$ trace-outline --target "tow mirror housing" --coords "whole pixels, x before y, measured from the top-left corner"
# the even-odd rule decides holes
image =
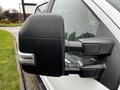
[[[31,56],[35,58],[30,60],[34,60],[32,62],[32,63],[29,62],[30,58],[29,60],[30,57],[26,58],[23,56],[24,58],[21,59],[21,62],[23,70],[30,73],[43,75],[54,76],[60,76],[64,74],[64,63],[65,65],[64,58],[64,22],[62,17],[58,15],[46,14],[40,14],[38,15],[32,15],[26,20],[19,33],[19,48],[20,52],[24,53],[28,53],[28,56]],[[26,60],[22,60],[25,59],[29,61],[24,62]]]

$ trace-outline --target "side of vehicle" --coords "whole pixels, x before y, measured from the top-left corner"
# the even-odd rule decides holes
[[[119,16],[120,18],[120,12],[119,12],[108,3],[107,1],[103,0],[82,0],[88,5],[89,9],[91,9],[99,19],[104,23],[101,23],[106,25],[106,26],[114,36],[112,36],[116,38],[113,38],[119,42],[120,41],[119,37],[120,33],[119,29],[120,25],[120,21]],[[107,75],[106,73],[105,78],[103,74],[104,79],[103,77],[101,80],[102,82],[106,80],[108,80],[109,83],[106,84],[109,84],[110,83],[110,79],[113,78],[113,81],[111,79],[111,83],[115,84],[112,82],[116,81],[118,80],[120,76],[115,77],[114,75],[111,75],[115,73],[119,73],[118,71],[120,70],[116,70],[117,69],[119,69],[119,67],[117,67],[118,66],[120,66],[116,64],[118,63],[119,63],[119,60],[117,60],[117,63],[115,61],[114,65],[116,65],[116,66],[116,67],[114,71],[116,71],[114,73],[112,72],[111,71],[108,75],[108,71],[106,71]],[[100,36],[107,36],[109,31],[108,32],[103,30],[104,29],[104,25],[100,26],[103,28],[100,30],[98,30],[97,35]],[[52,11],[52,7],[54,4],[55,0],[52,0],[50,4],[49,5],[48,12],[51,12]],[[116,82],[116,87],[120,86],[119,85],[119,82]],[[112,71],[112,68],[111,70],[112,66],[111,66],[110,70]],[[108,78],[109,75],[110,75],[112,76]],[[118,59],[120,58],[118,57],[115,58]],[[119,52],[118,50],[115,52]],[[93,1],[94,3],[94,4],[92,3]],[[111,34],[110,37],[112,37]],[[112,85],[111,88],[113,87]],[[115,48],[117,48],[116,46]],[[112,60],[108,60],[110,61]],[[108,62],[110,63],[112,62]],[[95,4],[97,5],[94,5]],[[102,10],[99,10],[100,9]],[[103,13],[105,14],[102,14]],[[119,46],[119,43],[118,44]],[[116,80],[115,79],[116,77]]]

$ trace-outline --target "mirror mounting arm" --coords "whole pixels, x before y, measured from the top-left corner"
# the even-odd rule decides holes
[[[111,38],[107,37],[95,37],[93,38],[86,38],[80,39],[77,41],[69,41],[65,40],[65,52],[74,51],[79,51],[83,53],[85,55],[89,56],[93,56],[104,55],[105,56],[106,55],[107,56],[111,54],[113,46],[114,46],[114,42]]]
[[[94,58],[92,57],[97,57],[102,55],[105,56],[109,56],[111,54],[113,46],[114,46],[114,41],[108,37],[96,37],[92,38],[86,38],[80,39],[77,41],[69,41],[65,40],[65,50],[66,52],[73,51],[81,51],[85,56],[85,57],[89,56],[89,58],[80,58],[82,59],[77,61],[70,57],[71,56],[67,53],[65,54],[66,58],[72,63],[66,63],[65,66],[65,75],[72,74],[78,74],[82,77],[86,77],[90,78],[91,77],[97,79],[98,81],[100,77],[104,70],[105,70],[106,66],[104,62],[97,60]]]
[[[104,63],[100,64],[91,65],[83,66],[82,62],[78,61],[78,63],[74,64],[76,63],[65,63],[65,71],[64,75],[74,74],[78,74],[81,76],[79,77],[86,78],[94,78],[98,80],[100,79],[100,77],[105,69],[106,67],[106,65]]]

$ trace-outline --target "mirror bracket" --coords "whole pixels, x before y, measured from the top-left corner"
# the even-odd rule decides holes
[[[96,37],[92,38],[86,38],[80,39],[77,41],[67,41],[66,39],[65,44],[65,48],[66,52],[68,52],[65,56],[66,56],[66,58],[72,63],[65,64],[66,66],[65,71],[65,75],[70,74],[79,74],[80,76],[81,77],[94,78],[98,80],[99,80],[102,75],[103,71],[107,68],[106,67],[105,63],[103,59],[105,58],[111,54],[113,46],[114,46],[114,42],[111,38],[107,37]],[[69,53],[68,55],[69,51],[70,51],[79,51],[83,53],[84,57],[79,60],[74,60],[74,58],[70,57]],[[104,58],[100,58],[99,56],[105,57]]]
[[[69,41],[65,40],[65,50],[66,52],[73,51],[79,51],[83,53],[84,55],[89,56],[95,56],[102,55],[107,56],[111,54],[114,44],[114,42],[111,38],[107,37],[95,37],[93,38],[84,38],[80,39],[77,41]]]
[[[98,64],[100,63],[97,63],[93,65],[92,66],[90,61],[88,64],[89,65],[85,65],[80,61],[75,62],[77,63],[67,63],[66,61],[65,66],[65,71],[64,75],[74,74],[78,74],[81,76],[79,77],[86,78],[94,78],[98,80],[100,79],[100,77],[105,69],[106,69],[106,65],[104,63]],[[91,62],[96,62],[94,61],[93,61]],[[92,58],[91,60],[93,60]]]

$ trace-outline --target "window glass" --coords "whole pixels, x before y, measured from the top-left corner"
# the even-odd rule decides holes
[[[83,38],[94,37],[96,34],[96,32],[98,29],[100,21],[96,18],[84,3],[80,0],[56,0],[54,4],[52,9],[52,13],[62,15],[64,19],[65,29],[65,39],[69,40],[70,41],[75,41],[81,38]],[[81,57],[82,57],[82,53],[77,51],[72,52],[70,50],[68,53],[76,60],[80,59],[78,58]]]
[[[65,25],[65,35],[66,39],[71,40],[73,41],[79,39],[77,38],[91,37],[95,36],[97,30],[99,25],[99,21],[97,19],[85,5],[81,0],[56,0],[53,6],[52,13],[58,14],[63,16]]]

